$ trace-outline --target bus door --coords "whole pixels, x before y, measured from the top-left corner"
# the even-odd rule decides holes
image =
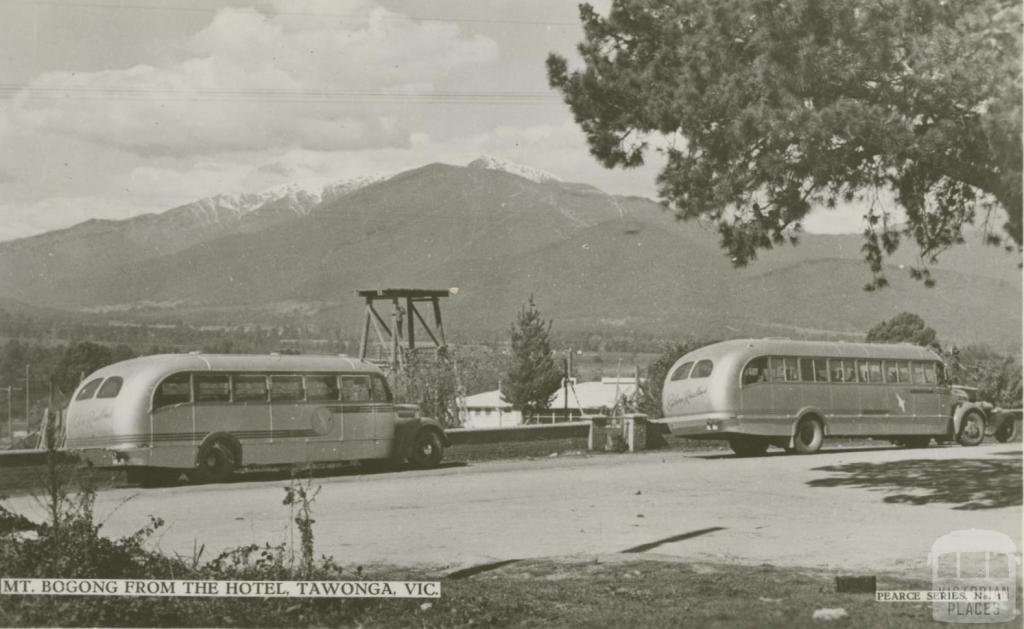
[[[765,420],[774,420],[775,412],[773,398],[773,392],[774,386],[771,382],[768,357],[763,356],[752,359],[744,368],[741,375],[740,410],[742,414],[745,428],[755,431],[757,426],[763,426]],[[778,430],[768,430],[770,434]]]
[[[395,435],[395,408],[388,387],[383,377],[375,373],[371,378],[371,395],[374,408],[374,450],[379,457],[386,457],[392,452],[392,446]]]
[[[346,458],[358,459],[367,458],[376,458],[374,443],[374,414],[371,396],[370,375],[344,375],[340,376],[342,407],[342,438],[346,444]]]
[[[770,366],[772,386],[772,414],[770,418],[771,433],[779,435],[786,435],[790,434],[798,413],[803,404],[802,399],[802,388],[800,384],[799,359],[795,357],[783,357],[771,356],[770,361]]]
[[[157,386],[153,399],[153,407],[150,433],[145,441],[151,446],[158,444],[161,448],[174,447],[176,443],[188,451],[183,453],[182,464],[189,466],[194,455],[194,448],[198,446],[191,394],[191,373],[177,373],[166,378]]]
[[[858,435],[869,434],[870,427],[861,414],[860,387],[857,378],[856,365],[854,359],[838,358],[829,358],[828,363],[830,379],[829,387],[831,396],[831,417],[826,417],[833,435]]]
[[[307,441],[307,460],[312,461],[334,461],[346,459],[345,444],[342,438],[342,411],[338,376],[333,374],[311,374],[304,377],[306,396],[309,407],[309,418],[311,434]]]
[[[942,434],[946,432],[949,413],[948,403],[938,382],[938,372],[936,362],[913,361],[910,366],[911,372],[911,386],[909,392],[913,398],[915,421],[918,427],[917,434]]]
[[[802,384],[801,406],[819,409],[824,415],[827,428],[829,435],[834,434],[834,427],[829,416],[832,403],[827,362],[825,358],[803,357],[799,359],[800,375]]]
[[[304,399],[303,379],[301,375],[270,375],[270,424],[272,449],[267,463],[280,463],[304,461],[307,455],[306,448],[306,440],[310,433],[310,421]]]
[[[237,435],[241,431],[246,429],[244,414],[231,403],[231,388],[230,377],[227,373],[205,372],[198,372],[192,374],[192,379],[195,425],[197,445],[208,435],[215,432],[227,432]]]
[[[269,403],[268,377],[263,374],[233,374],[232,379],[232,399],[231,416],[238,418],[236,435],[243,448],[243,463],[263,463],[273,457],[273,444],[271,428],[271,413]]]

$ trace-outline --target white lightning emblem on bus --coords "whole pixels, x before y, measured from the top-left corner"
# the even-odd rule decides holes
[[[897,392],[895,395],[899,406],[901,410],[904,414],[906,411],[906,400],[901,397]]]

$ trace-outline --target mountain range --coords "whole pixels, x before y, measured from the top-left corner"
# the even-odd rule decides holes
[[[352,292],[362,288],[399,287],[461,288],[445,309],[453,335],[504,331],[520,305],[532,294],[546,316],[556,319],[556,329],[664,336],[774,336],[856,338],[874,324],[905,310],[921,314],[946,342],[987,344],[1019,351],[1021,340],[1021,279],[1018,256],[980,243],[980,236],[944,254],[933,271],[938,286],[930,289],[908,278],[904,267],[915,262],[911,245],[905,245],[889,262],[890,289],[864,292],[869,273],[861,257],[861,236],[802,234],[800,244],[768,251],[747,268],[735,269],[719,247],[715,229],[693,222],[679,222],[659,204],[645,198],[609,195],[590,185],[565,182],[539,170],[484,156],[465,166],[431,164],[384,178],[367,178],[320,186],[286,185],[255,194],[220,195],[161,212],[120,221],[92,220],[68,228],[0,244],[0,298],[64,311],[145,311],[146,317],[176,318],[185,313],[252,321],[286,307],[333,319],[357,332],[362,305]]]

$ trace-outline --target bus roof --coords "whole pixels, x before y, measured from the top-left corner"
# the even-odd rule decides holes
[[[727,354],[738,354],[750,357],[772,354],[783,355],[886,359],[899,360],[940,360],[939,356],[933,351],[927,348],[907,343],[888,344],[884,343],[850,343],[838,341],[817,341],[768,338],[761,339],[736,339],[713,344],[693,351],[693,355],[719,356]]]
[[[249,371],[272,372],[320,372],[353,371],[379,374],[380,369],[373,364],[345,356],[333,355],[224,354],[209,354],[197,353],[151,355],[122,361],[102,368],[95,372],[95,376],[123,375],[127,372],[157,378],[183,371]]]

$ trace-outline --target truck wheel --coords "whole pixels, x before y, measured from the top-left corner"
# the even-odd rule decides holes
[[[443,446],[439,438],[435,432],[431,430],[421,430],[416,436],[413,445],[412,451],[409,457],[409,462],[419,468],[427,468],[437,466],[441,461],[443,454]]]
[[[957,440],[962,446],[977,446],[984,440],[985,432],[985,422],[983,416],[977,411],[972,410],[967,412],[963,418]]]
[[[227,480],[232,474],[237,466],[238,458],[233,444],[225,438],[214,438],[201,446],[197,458],[196,476],[203,482],[222,482]]]
[[[769,444],[766,440],[746,437],[738,437],[729,440],[730,447],[737,456],[742,457],[760,456],[766,453]]]
[[[1001,443],[1005,443],[1015,438],[1017,433],[1017,421],[1012,417],[1006,419],[1000,427],[995,431],[995,438]]]
[[[799,421],[794,437],[794,450],[800,454],[809,454],[817,452],[820,448],[822,444],[824,436],[822,424],[816,419],[808,417]]]

